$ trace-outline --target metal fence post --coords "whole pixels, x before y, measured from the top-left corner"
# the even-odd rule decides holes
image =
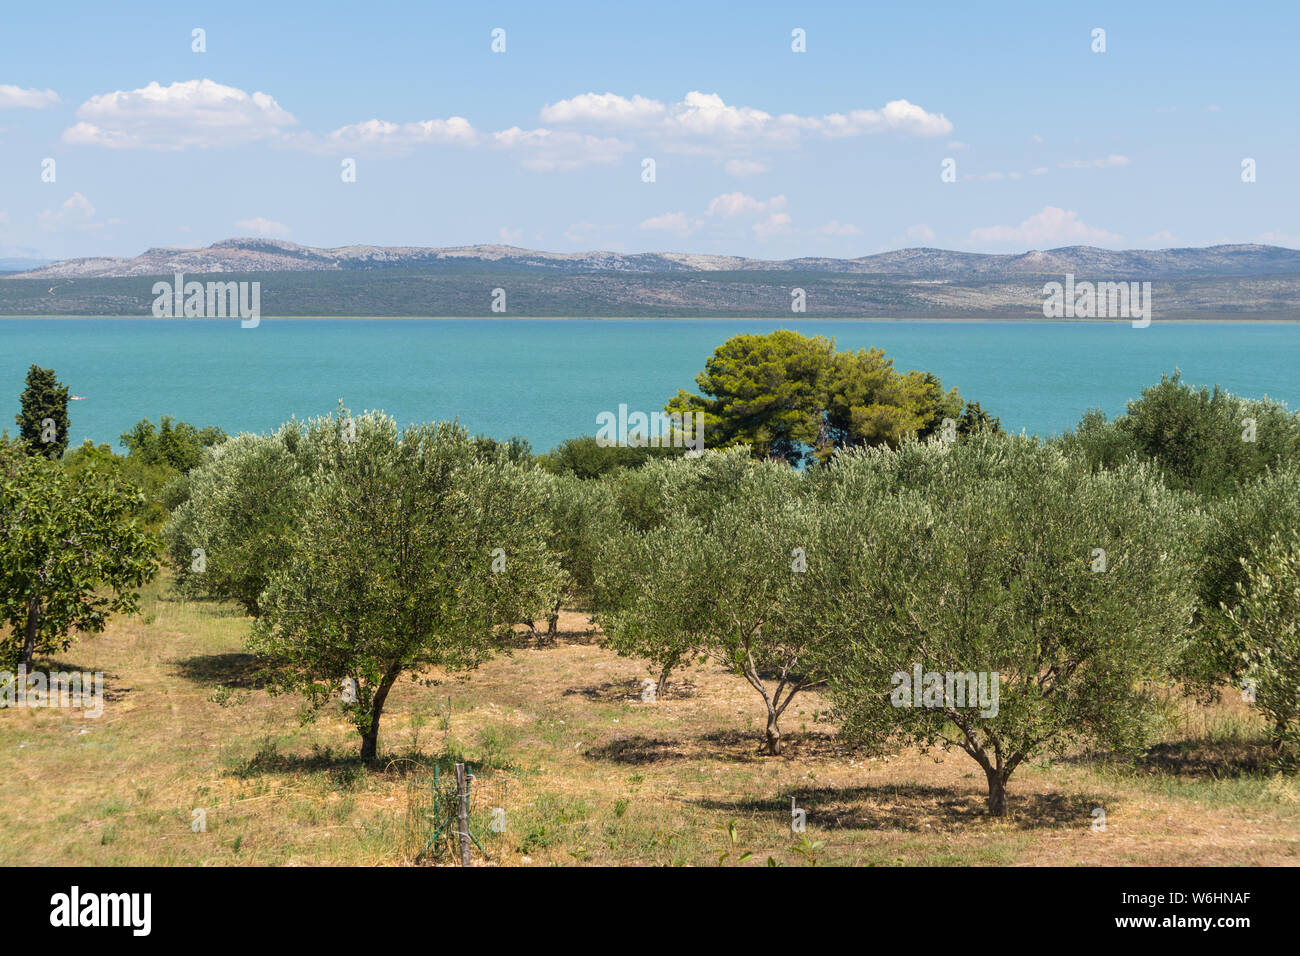
[[[468,786],[468,779],[464,763],[456,763],[455,768],[458,798],[458,831],[462,865],[467,867],[472,865],[471,860],[471,845],[468,820],[469,797]]]

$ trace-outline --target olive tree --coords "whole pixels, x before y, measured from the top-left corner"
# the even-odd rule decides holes
[[[1300,528],[1300,462],[1271,471],[1209,507],[1203,534],[1199,535],[1200,558],[1195,581],[1200,602],[1194,642],[1189,646],[1180,670],[1190,689],[1207,698],[1216,695],[1224,681],[1241,682],[1246,662],[1245,632],[1228,618],[1227,612],[1242,600],[1241,588],[1251,587],[1247,569],[1262,560],[1278,531]]]
[[[1029,439],[983,434],[952,445],[937,442],[840,454],[817,480],[817,495],[835,532],[823,538],[825,574],[810,599],[820,601],[814,638],[830,678],[828,689],[845,737],[862,743],[897,743],[960,748],[979,764],[986,777],[990,813],[1005,815],[1007,782],[1021,763],[1039,753],[1059,753],[1084,740],[1123,748],[1143,742],[1153,710],[1148,683],[1166,676],[1179,655],[1195,601],[1189,584],[1190,560],[1181,507],[1148,466],[1125,466],[1104,474]]]
[[[1247,485],[1268,471],[1300,458],[1300,417],[1275,400],[1242,398],[1217,388],[1192,388],[1176,373],[1143,390],[1140,398],[1130,401],[1125,412],[1109,423],[1101,412],[1088,412],[1074,433],[1068,433],[1060,440],[1070,453],[1084,457],[1097,467],[1111,467],[1134,453],[1152,461],[1170,488],[1191,491],[1209,498],[1221,498]]]
[[[581,601],[590,605],[593,595],[598,564],[603,546],[618,530],[620,522],[612,490],[606,483],[593,479],[582,479],[569,474],[549,476],[547,487],[548,542],[560,562],[562,577],[554,601],[547,614],[547,637],[553,637],[557,633],[559,612],[564,602]]]
[[[249,648],[265,660],[272,692],[303,694],[312,714],[332,699],[339,699],[361,738],[361,757],[369,763],[377,759],[380,722],[389,692],[404,672],[428,682],[430,668],[452,671],[470,670],[489,657],[518,621],[541,616],[558,585],[559,567],[546,542],[544,475],[535,469],[480,455],[464,428],[448,423],[414,426],[400,433],[393,419],[375,412],[344,421],[342,411],[335,427],[315,430],[322,440],[319,465],[308,478],[303,506],[285,560],[275,570],[262,597]]]
[[[709,452],[699,457],[652,461],[635,470],[625,470],[603,478],[611,490],[622,522],[636,531],[645,531],[664,524],[671,515],[684,513],[706,521],[721,506],[744,492],[752,472],[751,450],[743,445]]]
[[[1288,536],[1276,535],[1258,559],[1242,561],[1245,576],[1237,584],[1239,601],[1226,615],[1237,632],[1245,663],[1246,688],[1258,708],[1271,723],[1274,749],[1288,749],[1293,758],[1300,747],[1300,541],[1293,526]]]
[[[822,681],[806,656],[805,635],[792,611],[803,592],[806,548],[814,536],[814,512],[799,492],[800,475],[781,464],[748,465],[741,493],[717,507],[707,522],[685,508],[672,514],[663,525],[641,534],[628,534],[617,540],[610,562],[617,585],[636,597],[597,616],[615,649],[668,665],[692,654],[711,659],[744,678],[763,700],[766,716],[763,750],[770,755],[781,754],[780,718],[797,693]]]
[[[260,596],[275,569],[287,561],[290,538],[299,521],[307,473],[316,463],[302,461],[297,453],[307,441],[300,423],[292,423],[269,435],[240,434],[208,450],[204,461],[180,480],[184,485],[184,499],[175,508],[163,531],[178,590],[189,595],[237,601],[249,615],[258,616]]]
[[[665,526],[672,516],[690,518],[707,527],[721,508],[747,492],[755,466],[747,447],[741,446],[708,452],[703,457],[652,461],[633,471],[622,471],[605,477],[616,508],[616,524],[606,528],[600,555],[601,572],[593,579],[593,607],[599,622],[618,609],[640,600],[634,576],[639,578],[640,570],[629,557],[635,539]],[[658,668],[657,696],[665,695],[672,670],[695,653],[690,635],[660,630],[653,644],[653,653],[645,653],[652,646],[647,640],[629,638],[629,632],[605,633],[605,645],[620,653],[639,656],[654,663]]]

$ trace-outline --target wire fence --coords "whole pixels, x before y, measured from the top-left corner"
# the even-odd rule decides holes
[[[508,779],[500,775],[480,776],[466,766],[463,789],[455,774],[442,772],[436,765],[430,774],[413,774],[408,782],[406,832],[410,859],[419,865],[466,860],[466,847],[471,861],[476,855],[489,862],[496,860],[506,830]],[[465,824],[462,829],[462,804]]]

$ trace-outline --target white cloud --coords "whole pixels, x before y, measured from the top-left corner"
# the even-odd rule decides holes
[[[749,214],[759,214],[784,207],[787,198],[783,195],[774,196],[765,201],[761,201],[741,192],[734,192],[718,196],[711,200],[705,213],[710,216],[732,217]]]
[[[339,148],[368,148],[404,152],[416,146],[450,145],[472,147],[487,143],[498,149],[518,152],[523,167],[538,171],[566,171],[590,165],[616,163],[632,146],[615,138],[606,138],[565,130],[511,128],[488,134],[479,133],[465,117],[454,116],[444,120],[438,119],[398,124],[377,119],[342,127],[329,134],[327,142],[334,152]]]
[[[0,210],[0,224],[7,224],[9,221],[9,216],[6,210]]]
[[[637,129],[673,141],[737,142],[742,141],[794,142],[805,132],[836,138],[891,131],[918,136],[942,136],[952,131],[952,123],[941,114],[934,114],[904,99],[890,101],[880,109],[862,109],[819,116],[773,115],[756,107],[728,105],[719,94],[691,91],[679,102],[671,105],[641,96],[624,97],[611,93],[587,93],[543,107],[542,120],[553,123],[579,123]]]
[[[165,88],[156,82],[137,90],[94,95],[77,109],[78,122],[64,131],[63,142],[75,145],[94,145],[112,148],[140,148],[174,150],[233,145],[280,138],[297,121],[270,96],[260,92],[249,93],[205,79],[173,83]]]
[[[756,236],[761,238],[790,232],[791,226],[791,216],[781,211],[787,203],[786,195],[776,195],[764,201],[738,191],[720,195],[710,201],[705,211],[705,218],[693,218],[682,212],[671,213],[645,220],[640,225],[641,229],[669,232],[685,237],[701,229],[709,219],[751,219],[750,227]]]
[[[84,195],[79,192],[76,192],[64,203],[62,208],[66,210],[74,210],[88,217],[93,217],[96,211],[94,206]]]
[[[1146,242],[1171,244],[1178,242],[1173,233],[1168,230],[1161,230],[1147,237]]]
[[[283,236],[288,234],[289,230],[284,224],[261,217],[237,221],[233,224],[239,229],[261,236]]]
[[[522,238],[524,232],[523,228],[511,229],[504,226],[499,229],[498,234],[499,238],[503,243],[510,244],[517,244]]]
[[[523,156],[522,166],[537,171],[567,171],[594,164],[611,164],[618,161],[632,146],[615,138],[602,138],[592,135],[545,129],[524,130],[516,126],[493,134],[494,143],[499,148],[520,152]]]
[[[1092,160],[1074,160],[1058,163],[1059,168],[1115,168],[1129,165],[1129,159],[1123,155],[1111,154],[1105,158]]]
[[[673,132],[711,137],[734,137],[749,134],[761,134],[771,121],[772,116],[764,111],[749,107],[728,106],[718,94],[709,94],[693,91],[687,93],[683,101],[674,105],[668,118],[668,126]]]
[[[699,220],[692,219],[682,212],[673,212],[644,220],[640,224],[640,229],[673,233],[683,237],[690,236],[701,224]]]
[[[41,213],[39,219],[42,229],[48,232],[54,232],[67,226],[80,231],[102,228],[103,224],[93,222],[96,210],[93,204],[80,192],[74,192],[61,206],[58,210],[46,210]]]
[[[1046,167],[1037,167],[1030,170],[1030,175],[1037,176],[1044,175],[1050,170]]]
[[[852,224],[842,223],[838,220],[833,220],[816,229],[820,234],[831,236],[857,236],[862,234],[862,230],[858,227]]]
[[[447,119],[435,119],[399,124],[376,119],[341,127],[328,134],[327,141],[330,146],[353,148],[368,148],[373,147],[404,150],[417,145],[474,145],[478,139],[478,134],[466,118],[453,116]]]
[[[727,174],[737,178],[742,178],[767,172],[769,168],[766,164],[760,161],[747,159],[732,159],[725,162],[724,169]]]
[[[963,150],[969,148],[969,144],[965,142],[954,140],[947,143],[946,148],[950,150]]]
[[[567,100],[544,106],[539,115],[544,123],[565,123],[584,122],[602,125],[640,125],[659,119],[665,115],[667,109],[663,103],[637,95],[629,99],[613,93],[584,93]]]
[[[517,125],[490,134],[476,130],[464,116],[399,123],[376,118],[339,127],[326,134],[299,131],[294,117],[265,92],[250,93],[205,78],[94,95],[77,109],[75,123],[63,131],[64,143],[122,149],[187,150],[259,142],[314,151],[375,150],[405,151],[423,145],[489,146],[518,153],[523,167],[544,172],[619,162],[633,147],[632,141],[601,135],[601,128],[626,130],[669,152],[704,154],[723,162],[727,175],[742,177],[768,172],[768,164],[745,155],[753,145],[790,146],[811,135],[832,139],[893,131],[907,135],[934,136],[952,131],[951,122],[901,98],[881,107],[815,116],[775,115],[754,107],[727,104],[719,94],[689,91],[680,102],[669,104],[648,97],[589,92],[543,106],[540,116],[549,126],[526,130]],[[38,106],[58,103],[56,93],[0,86],[0,107],[16,104]]]
[[[906,236],[908,240],[927,242],[933,241],[936,237],[936,233],[928,225],[922,224],[918,224],[909,227],[906,231]]]
[[[60,104],[61,100],[57,93],[51,89],[40,90],[35,88],[25,89],[12,85],[0,84],[0,109],[18,109],[22,108],[39,109],[51,108]]]
[[[1079,220],[1077,213],[1052,206],[1046,206],[1039,212],[1029,217],[1016,226],[996,226],[973,229],[970,234],[970,240],[978,242],[1014,242],[1024,244],[1057,243],[1093,243],[1118,241],[1121,237],[1104,229],[1089,227]]]
[[[753,225],[752,230],[758,238],[764,238],[776,235],[790,233],[791,216],[784,213],[772,213],[763,220]]]
[[[933,114],[906,100],[889,101],[881,110],[856,110],[846,114],[830,114],[814,122],[813,127],[832,137],[853,136],[864,134],[891,131],[925,137],[945,135],[952,131],[953,125],[943,114]]]

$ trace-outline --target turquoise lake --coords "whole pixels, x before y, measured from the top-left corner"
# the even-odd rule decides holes
[[[0,319],[0,428],[12,426],[28,364],[53,368],[73,394],[86,397],[70,405],[71,441],[111,442],[138,420],[167,414],[199,426],[216,424],[230,433],[271,429],[288,419],[332,413],[340,397],[354,411],[381,407],[403,423],[458,417],[471,430],[502,438],[522,434],[540,452],[571,436],[595,433],[597,414],[626,403],[630,410],[657,411],[680,388],[694,389],[694,378],[714,348],[731,335],[784,328],[835,337],[839,348],[881,347],[900,369],[928,369],[1000,418],[1005,429],[1048,435],[1072,427],[1087,409],[1100,408],[1113,417],[1145,386],[1178,367],[1192,384],[1217,384],[1249,398],[1267,395],[1300,407],[1300,323],[1154,323],[1142,330],[1125,323],[885,321],[643,320],[263,319],[256,329],[242,329],[238,321],[129,319]]]

